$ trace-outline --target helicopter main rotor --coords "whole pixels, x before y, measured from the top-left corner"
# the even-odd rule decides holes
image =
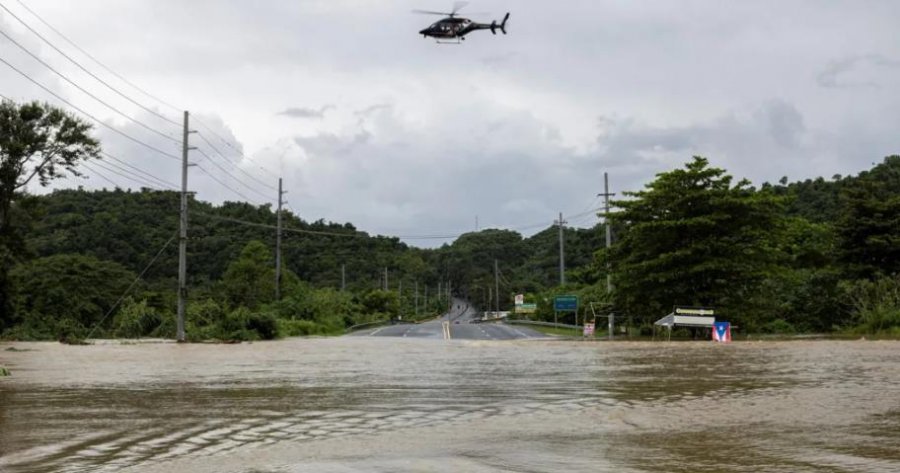
[[[468,1],[455,1],[451,12],[442,12],[423,10],[413,10],[413,12],[423,14],[430,14],[435,15],[446,16],[450,18],[454,18],[457,13],[469,3]]]

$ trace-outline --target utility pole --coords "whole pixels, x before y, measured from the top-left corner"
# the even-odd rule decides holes
[[[346,279],[345,268],[345,264],[341,264],[341,292],[345,291],[346,287]]]
[[[559,262],[560,284],[561,286],[565,285],[565,270],[564,247],[564,225],[568,222],[563,220],[563,215],[561,211],[559,215],[559,220],[555,222],[559,227]]]
[[[479,230],[479,218],[477,214],[475,217],[475,231],[478,232]]]
[[[427,315],[428,311],[428,288],[427,283],[424,288],[424,300],[423,305]]]
[[[415,284],[415,294],[414,301],[415,311],[415,315],[418,316],[419,312],[419,297],[418,282],[416,279]]]
[[[384,269],[383,286],[383,290],[386,291],[388,290],[388,270],[386,266]]]
[[[277,222],[276,239],[275,272],[275,300],[279,301],[281,297],[281,290],[280,288],[282,271],[281,268],[281,251],[282,229],[282,208],[283,202],[282,197],[286,192],[282,191],[282,179],[278,178],[278,201],[276,217]]]
[[[610,295],[613,289],[611,275],[610,251],[612,239],[609,218],[610,209],[609,198],[615,194],[609,192],[608,173],[604,172],[604,193],[597,195],[604,197],[605,201],[604,205],[605,209],[604,220],[607,255],[606,267],[607,273],[607,293]],[[612,340],[614,329],[614,314],[611,309],[608,316],[608,338]]]
[[[189,112],[184,110],[183,121],[182,164],[182,184],[180,208],[179,253],[179,271],[178,278],[179,282],[177,307],[176,338],[178,342],[185,342],[185,329],[184,324],[187,299],[187,288],[186,284],[187,268],[186,251],[187,247],[188,203],[187,181],[188,177],[188,155],[190,150],[195,148],[189,146],[188,138],[190,133],[189,126]]]
[[[499,312],[499,280],[498,261],[496,258],[494,261],[495,285],[495,303],[496,301],[495,307],[497,312]]]

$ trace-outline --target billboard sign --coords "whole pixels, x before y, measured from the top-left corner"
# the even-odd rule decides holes
[[[578,297],[573,295],[565,295],[561,296],[556,296],[554,299],[554,310],[561,312],[572,312],[577,311],[578,305]]]

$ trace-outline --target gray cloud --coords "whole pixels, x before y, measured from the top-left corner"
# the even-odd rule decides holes
[[[614,191],[639,189],[657,173],[683,164],[700,153],[738,177],[760,181],[856,173],[900,148],[900,96],[895,33],[900,4],[892,0],[871,0],[864,9],[848,3],[799,0],[782,4],[777,16],[765,2],[549,2],[538,0],[481,0],[478,8],[491,11],[490,19],[512,10],[510,35],[473,34],[463,45],[447,47],[416,35],[424,18],[406,13],[412,8],[445,9],[413,0],[390,4],[352,0],[247,3],[239,0],[79,1],[77,7],[53,0],[34,0],[30,6],[87,50],[132,81],[203,120],[238,149],[213,140],[226,159],[191,137],[224,171],[196,152],[191,158],[217,179],[192,166],[188,186],[203,200],[271,201],[275,194],[263,184],[282,176],[293,207],[308,219],[350,221],[368,231],[392,234],[443,233],[472,229],[476,213],[483,225],[516,227],[554,219],[559,211],[580,213],[598,193],[604,170],[609,172]],[[101,118],[153,144],[180,153],[178,147],[130,125],[56,81],[31,60],[6,49],[12,61]],[[180,166],[109,131],[97,129],[106,149],[136,165],[178,184]],[[15,98],[46,98],[46,94],[0,66],[0,93]],[[2,26],[29,41],[53,65],[63,60],[6,19]],[[156,126],[166,127],[113,96],[107,98]],[[566,28],[547,28],[547,18],[565,18]],[[107,92],[84,77],[77,76],[91,91]]]
[[[851,56],[840,60],[833,61],[822,71],[817,75],[816,80],[821,87],[832,88],[878,88],[883,85],[878,76],[891,69],[900,69],[900,61],[892,60],[879,55],[872,54]],[[847,79],[846,76],[853,72],[867,67],[875,70],[873,74],[868,74],[865,78]]]
[[[316,109],[312,108],[292,107],[285,109],[277,114],[293,118],[314,119],[322,119],[327,111],[335,109],[335,106],[329,104]]]

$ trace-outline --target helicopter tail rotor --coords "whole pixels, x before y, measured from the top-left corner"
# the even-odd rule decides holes
[[[501,31],[505,36],[507,32],[505,28],[507,21],[510,17],[510,13],[508,12],[507,12],[503,20],[499,26]],[[496,22],[495,22],[493,23],[492,24],[492,32],[494,32],[494,27],[495,29]]]

